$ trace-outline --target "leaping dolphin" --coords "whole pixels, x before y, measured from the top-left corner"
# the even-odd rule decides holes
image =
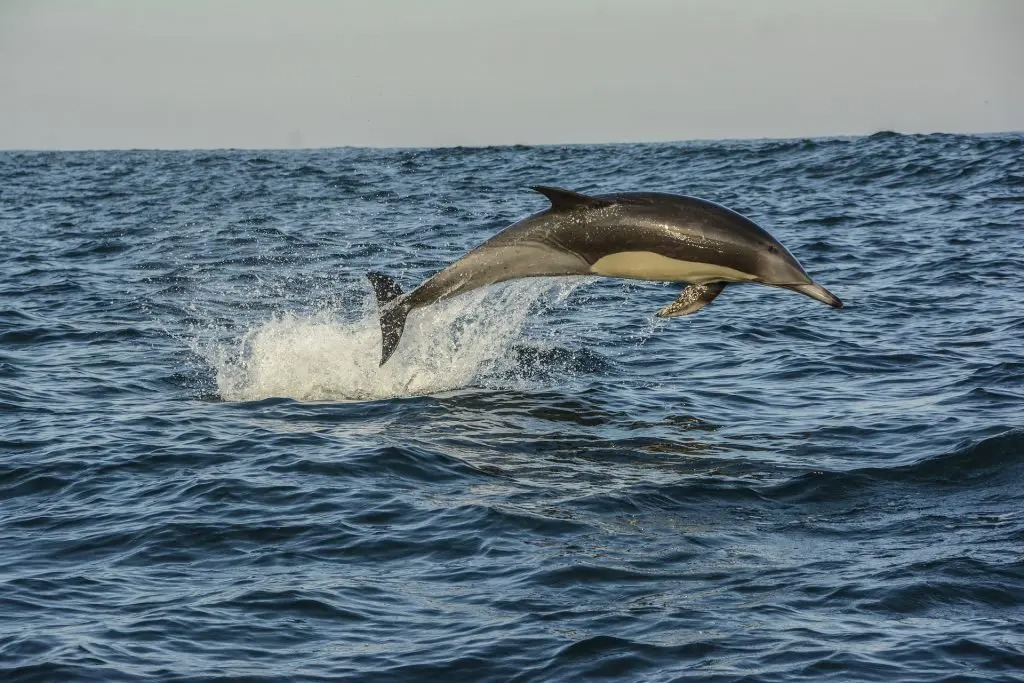
[[[837,297],[813,281],[794,256],[763,228],[736,212],[713,202],[693,197],[651,192],[631,192],[591,196],[553,187],[537,186],[530,188],[546,196],[552,204],[548,209],[516,222],[404,295],[394,279],[376,272],[367,273],[379,304],[383,366],[397,349],[409,312],[494,283],[525,277],[587,275],[689,283],[676,300],[655,313],[664,318],[692,314],[712,302],[728,284],[750,282],[794,290],[838,309],[844,306]]]

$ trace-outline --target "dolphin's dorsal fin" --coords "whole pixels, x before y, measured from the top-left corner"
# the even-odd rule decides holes
[[[554,187],[537,185],[529,188],[548,197],[552,205],[551,209],[557,211],[562,210],[566,211],[576,209],[593,209],[612,206],[615,202],[605,199],[589,196],[568,190]]]

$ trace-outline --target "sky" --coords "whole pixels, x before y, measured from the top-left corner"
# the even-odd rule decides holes
[[[887,130],[906,132],[995,132],[1024,130],[1024,0],[297,0],[274,2],[247,0],[0,0],[0,149],[249,148],[535,144],[851,135]]]

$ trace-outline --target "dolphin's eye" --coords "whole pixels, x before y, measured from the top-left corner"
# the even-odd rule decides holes
[[[768,248],[769,253],[774,253],[772,254],[778,253],[778,248],[774,245],[769,245]]]

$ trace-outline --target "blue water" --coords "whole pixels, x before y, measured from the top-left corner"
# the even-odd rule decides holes
[[[1011,681],[1024,671],[1024,136],[878,135],[860,138],[594,146],[376,150],[0,153],[0,561],[0,680],[476,680]],[[547,205],[530,184],[553,184],[591,193],[654,189],[705,197],[738,210],[767,228],[848,306],[839,312],[790,291],[738,285],[693,317],[660,321],[652,313],[677,297],[679,285],[576,278],[509,283],[413,313],[396,357],[379,370],[380,337],[366,270],[382,270],[410,288],[506,225]]]

